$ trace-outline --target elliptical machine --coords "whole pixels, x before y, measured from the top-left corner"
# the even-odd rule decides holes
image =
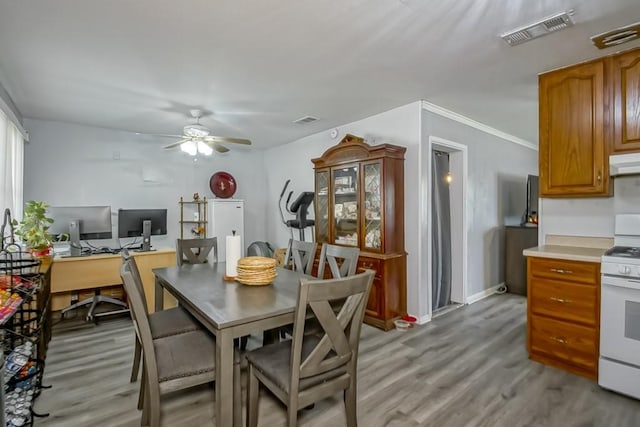
[[[313,203],[315,194],[314,192],[303,192],[289,205],[293,192],[294,191],[290,191],[285,203],[285,208],[287,212],[296,216],[295,219],[286,220],[283,213],[282,206],[282,199],[291,180],[287,180],[281,192],[279,200],[279,208],[282,221],[290,230],[291,239],[293,240],[293,229],[299,230],[299,238],[301,241],[305,241],[305,230],[307,227],[314,227],[315,223],[314,219],[307,219],[309,206]],[[313,228],[312,229],[312,240],[315,239]]]

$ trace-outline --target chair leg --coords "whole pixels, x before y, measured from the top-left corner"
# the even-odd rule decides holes
[[[257,427],[258,423],[258,414],[259,392],[259,381],[254,372],[254,366],[250,364],[247,374],[247,408],[246,412],[247,418],[247,427]]]
[[[297,417],[298,413],[297,402],[293,403],[294,402],[290,402],[287,406],[287,427],[297,427]]]
[[[346,413],[347,421],[347,427],[357,427],[357,399],[356,386],[355,381],[352,380],[352,383],[350,387],[344,391],[344,401]]]
[[[287,406],[287,427],[297,427],[297,419],[299,407],[299,401],[297,389],[294,394],[289,390]]]
[[[143,386],[146,382],[146,373],[143,367],[143,380],[140,387],[140,396],[142,399],[139,398],[139,409],[142,409],[141,426],[145,427],[149,425],[149,414],[150,410],[149,399],[149,392],[148,387]],[[142,406],[141,404],[141,400],[143,400]]]
[[[140,410],[144,408],[145,391],[146,387],[147,378],[146,377],[146,372],[143,365],[142,379],[140,383],[139,395],[137,408]]]
[[[233,414],[234,418],[233,423],[234,427],[243,427],[242,412],[242,403],[241,382],[240,363],[234,363],[233,394],[234,392],[234,403]]]
[[[130,382],[134,382],[137,381],[139,371],[139,367],[141,358],[141,345],[136,335],[135,339],[134,356],[131,375]]]

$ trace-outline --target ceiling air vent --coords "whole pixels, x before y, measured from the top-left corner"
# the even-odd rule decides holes
[[[520,28],[504,33],[500,36],[505,42],[511,46],[515,46],[545,35],[574,25],[570,15],[574,14],[573,11],[568,11],[557,14]]]
[[[293,121],[293,123],[298,124],[305,124],[313,122],[318,120],[318,118],[311,116],[305,116]]]
[[[590,37],[593,43],[598,49],[604,49],[612,46],[616,46],[640,38],[640,22],[639,22],[601,34]]]

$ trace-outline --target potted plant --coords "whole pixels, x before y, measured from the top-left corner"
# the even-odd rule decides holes
[[[48,205],[44,202],[32,201],[28,201],[25,205],[22,221],[13,220],[13,224],[16,229],[15,233],[27,247],[30,252],[35,256],[44,256],[48,255],[54,238],[48,231],[50,226],[53,222],[52,218],[47,217],[47,211]]]

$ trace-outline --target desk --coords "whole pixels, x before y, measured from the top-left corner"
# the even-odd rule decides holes
[[[156,311],[163,306],[164,289],[177,299],[181,306],[188,311],[216,336],[215,373],[216,426],[230,427],[233,423],[234,404],[242,405],[233,401],[233,379],[234,339],[248,334],[255,333],[293,323],[301,274],[293,271],[278,268],[278,274],[272,285],[263,286],[247,286],[234,282],[225,282],[223,278],[225,271],[225,263],[215,264],[186,264],[180,267],[153,269],[156,276]]]
[[[70,304],[71,292],[123,284],[120,277],[120,269],[123,261],[120,254],[100,254],[81,257],[55,257],[51,267],[51,278],[52,310],[59,310]],[[151,269],[162,267],[176,266],[176,256],[175,249],[166,248],[148,252],[129,252],[134,256],[141,275],[147,300],[148,307],[152,310],[154,290],[154,276]],[[173,306],[169,300],[167,306]]]

